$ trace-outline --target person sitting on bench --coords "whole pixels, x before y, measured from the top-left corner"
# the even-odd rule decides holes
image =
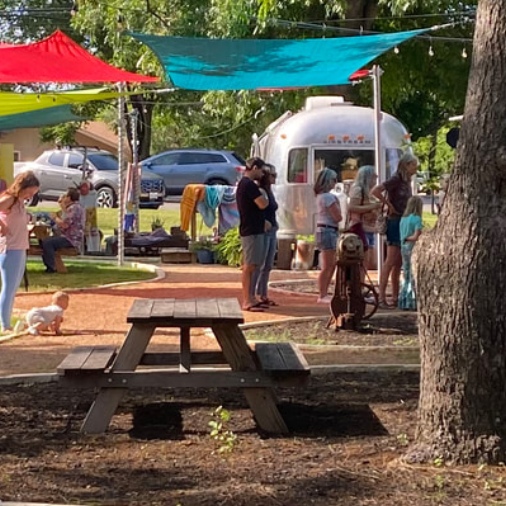
[[[46,268],[46,273],[56,273],[55,254],[58,250],[69,248],[74,248],[78,251],[81,251],[84,234],[84,211],[79,203],[80,193],[76,188],[69,188],[63,198],[63,203],[65,207],[65,213],[63,217],[59,217],[55,214],[51,215],[52,218],[61,231],[61,236],[57,237],[55,236],[46,238],[41,241],[42,251],[43,249],[42,258]]]

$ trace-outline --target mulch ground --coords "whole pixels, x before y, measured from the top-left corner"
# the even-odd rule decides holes
[[[78,430],[95,395],[89,390],[65,390],[56,384],[3,386],[0,391],[0,496],[1,500],[98,505],[206,506],[381,505],[505,506],[506,502],[506,472],[504,467],[478,467],[452,468],[439,461],[427,466],[409,466],[400,459],[414,439],[419,378],[417,372],[365,372],[313,374],[308,388],[278,390],[280,409],[292,433],[283,437],[271,437],[259,432],[240,390],[138,390],[127,393],[107,433],[99,436],[82,435]],[[165,281],[105,289],[96,289],[73,294],[63,327],[65,336],[25,337],[0,344],[0,374],[51,372],[73,346],[85,344],[121,344],[127,329],[126,314],[134,299],[157,297],[239,297],[241,272],[217,266],[169,266]],[[416,339],[416,320],[390,313],[371,319],[369,335],[337,333],[337,344],[359,343],[362,338],[396,346],[395,340]],[[264,313],[245,313],[246,321],[275,320],[299,316],[327,316],[329,309],[316,304],[314,294],[292,296],[272,291],[280,305]],[[219,453],[223,443],[211,437],[209,422],[216,419],[212,413],[220,404],[232,415],[219,434],[230,439],[231,452]],[[179,342],[176,332],[164,331],[156,334],[152,347],[159,351],[173,351]],[[17,297],[16,307],[20,312],[48,302],[47,294]],[[217,348],[213,338],[202,332],[191,337],[194,349]],[[272,279],[309,278],[313,285],[315,273],[279,272]],[[283,327],[296,336],[309,330],[284,323]]]
[[[240,393],[233,391],[198,390],[184,391],[140,391],[126,397],[108,432],[100,436],[81,435],[78,428],[93,398],[92,392],[62,390],[54,385],[4,387],[0,392],[0,452],[3,458],[0,473],[0,494],[2,500],[105,505],[257,506],[328,505],[501,505],[506,498],[506,474],[503,468],[448,468],[443,464],[413,467],[402,463],[399,459],[413,439],[418,391],[418,377],[415,373],[335,374],[314,376],[308,389],[278,391],[281,410],[293,433],[288,437],[270,437],[259,433]],[[219,454],[220,443],[210,437],[211,412],[221,404],[232,414],[226,428],[236,437],[230,453]]]

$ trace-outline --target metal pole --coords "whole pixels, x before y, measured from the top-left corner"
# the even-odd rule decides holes
[[[117,194],[118,202],[118,265],[122,266],[124,262],[124,208],[125,204],[124,195],[124,179],[125,167],[124,144],[124,135],[125,131],[123,110],[124,112],[125,98],[122,94],[118,98],[118,196]],[[120,93],[124,90],[124,83],[118,83],[118,89]]]
[[[386,178],[384,163],[381,146],[381,122],[382,118],[381,107],[381,84],[380,82],[382,71],[378,65],[374,65],[372,70],[373,84],[374,108],[374,126],[375,148],[375,153],[376,169],[378,176],[378,183],[382,183]],[[378,234],[377,260],[378,280],[380,280],[384,257],[383,253],[384,247],[384,237]]]
[[[140,169],[138,166],[138,140],[137,136],[138,114],[138,110],[133,109],[131,113],[132,152],[132,160],[133,164],[132,171],[132,180],[134,199],[134,231],[139,234],[139,211],[140,189]]]

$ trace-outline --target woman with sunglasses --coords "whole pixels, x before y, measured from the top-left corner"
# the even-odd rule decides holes
[[[263,305],[268,306],[275,306],[278,304],[268,297],[268,284],[271,271],[274,265],[274,261],[276,253],[278,224],[276,218],[276,213],[278,205],[272,192],[272,185],[275,184],[277,175],[275,167],[270,164],[265,164],[263,171],[264,173],[258,183],[260,188],[264,190],[268,197],[269,203],[267,207],[264,211],[265,215],[266,224],[264,237],[265,241],[265,260],[261,267],[254,273],[253,286],[255,290],[255,294]]]

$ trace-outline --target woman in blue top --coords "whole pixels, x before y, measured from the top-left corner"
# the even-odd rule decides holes
[[[411,259],[413,248],[421,233],[422,229],[422,221],[423,201],[418,197],[414,196],[409,198],[404,214],[400,221],[401,252],[403,272],[403,282],[398,303],[400,309],[411,310],[416,310],[416,302],[415,283],[412,276]]]

